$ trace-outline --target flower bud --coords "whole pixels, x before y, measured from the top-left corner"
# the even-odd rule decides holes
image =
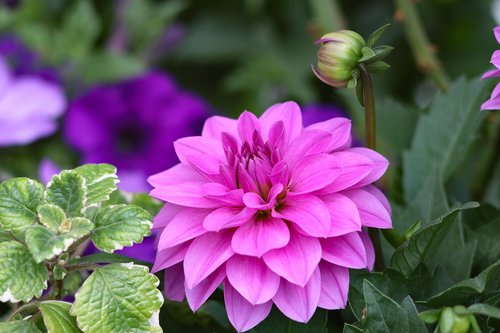
[[[352,74],[357,70],[358,62],[363,56],[362,50],[366,45],[365,40],[356,32],[348,30],[342,30],[326,34],[315,43],[322,43],[318,51],[318,60],[317,67],[313,66],[313,70],[316,76],[325,83],[337,88],[348,86],[349,81],[357,78]]]

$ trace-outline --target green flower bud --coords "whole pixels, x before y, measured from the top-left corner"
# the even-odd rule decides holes
[[[468,333],[471,328],[471,324],[475,319],[473,314],[469,313],[465,307],[461,306],[456,306],[452,308],[448,307],[444,308],[441,313],[441,316],[439,320],[439,333]]]
[[[356,32],[348,30],[342,30],[326,34],[315,43],[322,44],[318,51],[318,60],[317,67],[313,66],[313,71],[318,78],[328,85],[339,88],[348,86],[349,81],[356,80],[355,73],[358,65],[358,61],[364,56],[362,50],[366,45],[365,40]]]

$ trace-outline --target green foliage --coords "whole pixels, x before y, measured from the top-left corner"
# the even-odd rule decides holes
[[[114,205],[102,208],[94,218],[95,228],[92,234],[92,240],[96,246],[103,251],[111,253],[118,249],[122,249],[125,246],[130,246],[134,243],[138,243],[142,242],[143,237],[149,235],[152,225],[150,213],[139,207],[134,205]]]
[[[39,308],[43,318],[43,320],[48,331],[48,332],[69,333],[79,333],[82,331],[78,328],[75,317],[71,316],[69,312],[71,307],[71,303],[59,301],[45,301],[40,303]]]
[[[79,327],[85,332],[105,333],[136,332],[157,332],[158,322],[159,310],[163,302],[163,296],[156,288],[159,284],[159,279],[149,273],[147,267],[131,264],[112,264],[96,269],[84,283],[76,295],[71,314],[77,317]]]
[[[0,184],[0,226],[3,230],[18,232],[33,224],[36,219],[36,208],[42,203],[44,190],[41,184],[33,180],[26,178],[14,178]]]
[[[305,324],[299,323],[292,321],[275,309],[273,309],[268,317],[260,324],[250,331],[252,333],[272,333],[276,332],[299,333],[327,333],[327,311],[317,310],[313,317]]]
[[[454,83],[447,93],[438,94],[431,105],[429,113],[420,117],[417,126],[410,150],[403,155],[403,164],[404,168],[403,183],[407,202],[411,202],[417,194],[421,185],[425,183],[429,170],[437,169],[442,182],[446,182],[459,164],[463,161],[464,153],[475,138],[475,134],[484,118],[484,114],[478,111],[480,105],[484,98],[484,84],[477,80],[469,81],[462,79]]]
[[[21,301],[26,302],[30,301],[34,297],[40,297],[43,290],[47,288],[48,273],[44,264],[36,262],[27,248],[23,244],[13,241],[0,243],[0,301],[5,302],[17,302]]]
[[[79,257],[89,239],[93,240],[96,246],[110,252],[142,241],[143,237],[150,234],[151,215],[139,206],[126,204],[109,205],[110,196],[116,191],[116,167],[104,164],[88,164],[73,170],[65,170],[53,176],[46,189],[39,183],[27,178],[14,178],[0,184],[0,232],[0,302],[25,302],[11,322],[0,324],[0,331],[29,333],[42,331],[68,333],[148,332],[157,333],[162,331],[158,324],[158,315],[163,299],[157,288],[160,280],[150,273],[147,267],[134,265],[129,258],[110,254]],[[63,295],[76,293],[75,304],[60,301]],[[80,287],[83,276],[79,270],[95,270]],[[53,301],[38,301],[44,290]],[[146,204],[152,210],[152,203],[144,199],[139,199],[138,204]],[[29,316],[40,319],[39,312],[43,320],[31,320]],[[116,262],[124,264],[101,265]]]

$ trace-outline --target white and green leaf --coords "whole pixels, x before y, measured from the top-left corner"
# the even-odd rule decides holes
[[[12,231],[16,232],[21,231],[35,222],[37,217],[36,210],[39,205],[43,202],[44,189],[42,184],[31,179],[25,178],[13,178],[0,184],[0,227],[6,231]]]
[[[162,332],[158,322],[160,308],[163,303],[163,298],[161,293],[157,288],[159,281],[157,277],[149,273],[148,268],[144,266],[130,264],[113,264],[98,268],[92,273],[75,295],[75,301],[70,311],[71,315],[76,316],[78,325],[84,333],[121,333],[128,332],[145,333]]]
[[[90,206],[109,199],[109,195],[117,189],[116,185],[119,181],[119,180],[116,174],[117,171],[115,167],[109,164],[88,164],[75,168],[74,171],[83,177],[86,182],[86,205]]]
[[[111,253],[116,250],[120,250],[125,246],[130,246],[134,243],[141,243],[144,237],[150,235],[152,225],[151,216],[146,210],[134,205],[115,205],[105,207],[99,210],[94,220],[95,228],[92,233],[92,240],[96,247],[103,251]]]
[[[76,241],[82,237],[88,235],[94,227],[93,223],[89,220],[85,218],[75,217],[76,218],[64,219],[58,227],[58,233],[54,233],[52,230],[40,225],[35,225],[29,228],[26,233],[26,242],[28,247],[36,262],[42,262],[45,260],[51,259],[65,251]]]
[[[86,199],[85,192],[85,179],[77,173],[73,171],[64,170],[57,175],[54,175],[48,185],[47,184],[46,198],[49,203],[54,204],[62,208],[65,213],[68,217],[81,216]]]
[[[24,320],[20,320],[5,322],[0,322],[0,333],[41,333],[40,329],[36,326],[35,322],[29,318],[29,319]]]
[[[29,250],[23,245],[14,241],[0,243],[0,301],[5,302],[9,301],[14,303],[19,301],[28,302],[34,297],[40,297],[43,290],[47,288],[48,273],[44,263],[36,263]]]
[[[37,210],[38,214],[38,218],[41,224],[45,226],[55,233],[59,231],[60,226],[66,218],[65,212],[59,206],[52,204],[46,204],[39,206]]]
[[[39,308],[42,314],[43,320],[47,329],[47,332],[64,333],[81,333],[81,331],[78,327],[74,316],[71,316],[69,312],[72,304],[67,302],[59,301],[44,301],[39,304]]]

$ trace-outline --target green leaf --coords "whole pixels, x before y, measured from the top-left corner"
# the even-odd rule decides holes
[[[406,202],[411,202],[415,197],[420,187],[424,182],[430,170],[437,168],[442,181],[446,182],[456,168],[464,158],[464,153],[472,142],[479,127],[484,117],[484,113],[478,112],[480,104],[484,99],[484,83],[476,79],[469,81],[460,79],[451,86],[448,92],[438,94],[431,105],[429,113],[420,117],[413,140],[411,149],[404,154],[403,159],[404,174],[403,181]]]
[[[73,3],[72,7],[69,10],[68,14],[64,16],[64,20],[58,34],[60,47],[65,48],[65,52],[72,58],[75,60],[83,59],[90,49],[97,38],[101,28],[98,14],[95,11],[90,0],[80,0]]]
[[[348,304],[357,319],[362,321],[362,313],[365,306],[365,302],[363,290],[363,284],[366,279],[371,282],[376,288],[389,297],[397,302],[402,301],[408,294],[403,275],[395,270],[388,269],[383,272],[372,272],[372,273],[362,270],[350,270],[350,285],[348,297]]]
[[[25,320],[19,320],[7,322],[0,322],[0,333],[41,333],[41,332],[33,320],[29,319]]]
[[[360,63],[365,62],[370,60],[376,56],[375,52],[369,47],[364,47],[361,49],[362,57],[356,62]]]
[[[109,199],[109,195],[117,189],[116,185],[119,181],[116,173],[117,171],[115,167],[109,164],[86,164],[73,170],[85,179],[86,191],[86,205],[89,206]]]
[[[95,218],[95,223],[96,227],[92,233],[92,240],[96,247],[103,251],[111,253],[116,250],[122,249],[125,246],[130,246],[134,243],[138,243],[142,242],[144,236],[149,236],[152,224],[150,214],[143,209],[134,205],[117,205],[113,206],[108,206],[100,209]]]
[[[44,301],[39,304],[40,311],[41,311],[44,322],[48,332],[67,333],[79,333],[81,332],[76,323],[76,318],[70,315],[69,311],[72,304],[67,302],[59,301]]]
[[[137,193],[133,195],[131,200],[130,203],[140,207],[146,210],[153,216],[155,216],[163,206],[163,203],[153,198],[148,194],[144,193]]]
[[[385,62],[383,61],[376,61],[367,65],[367,68],[370,73],[375,73],[373,74],[382,73],[388,70],[391,66]]]
[[[35,222],[37,216],[36,211],[37,206],[43,203],[44,188],[42,184],[33,180],[26,178],[13,178],[0,184],[0,226],[6,231],[12,231],[16,232],[21,231]]]
[[[366,302],[366,318],[363,324],[363,329],[368,330],[374,333],[401,333],[408,332],[408,324],[405,312],[399,304],[385,295],[366,279],[363,284],[364,297]]]
[[[89,276],[75,296],[75,301],[70,311],[71,314],[77,317],[78,326],[86,333],[93,333],[104,332],[108,333],[141,332],[161,332],[158,322],[159,311],[163,301],[162,293],[156,288],[159,284],[158,278],[148,272],[147,267],[131,264],[113,264],[98,268]]]
[[[53,176],[47,187],[46,197],[48,202],[56,205],[62,208],[67,216],[70,217],[81,216],[85,198],[85,179],[77,173],[72,171],[65,170],[57,175]]]
[[[428,300],[428,304],[434,307],[450,306],[464,303],[469,297],[476,296],[489,291],[500,289],[500,261],[498,261],[489,267],[474,278],[468,279],[460,282],[452,286],[439,294],[434,296]]]
[[[434,250],[438,248],[443,239],[446,235],[449,228],[456,219],[460,211],[463,210],[478,207],[478,204],[474,202],[470,202],[463,205],[452,210],[438,219],[433,223],[417,232],[395,251],[391,259],[390,266],[404,274],[405,276],[409,276],[419,264],[425,261],[434,254]]]
[[[500,309],[492,305],[484,303],[478,303],[472,305],[467,308],[468,312],[475,314],[483,315],[486,316],[498,319],[500,319]]]
[[[0,243],[0,301],[5,302],[16,302],[21,301],[26,302],[30,301],[33,297],[40,297],[43,290],[47,288],[48,273],[44,263],[37,264],[32,257],[28,249],[20,243],[13,241]]]
[[[89,220],[85,218],[77,217],[63,220],[58,228],[58,233],[55,233],[49,229],[39,225],[35,225],[29,228],[26,233],[26,242],[28,247],[36,262],[41,262],[45,260],[51,259],[65,251],[77,240],[84,236],[88,235],[94,227],[94,224]]]
[[[363,330],[353,325],[348,324],[344,324],[343,333],[363,333]]]
[[[78,264],[97,263],[128,263],[132,261],[137,264],[145,266],[152,266],[152,264],[150,263],[126,256],[114,253],[106,253],[100,252],[102,253],[97,253],[89,255],[82,257],[77,257],[72,259],[70,263],[72,265]]]
[[[321,310],[318,309],[308,323],[305,324],[296,322],[289,319],[275,309],[273,309],[268,317],[260,324],[250,331],[250,333],[274,333],[278,332],[295,333],[327,333],[327,311]]]
[[[96,52],[84,58],[79,65],[79,72],[82,76],[81,78],[85,83],[104,82],[111,82],[128,78],[142,73],[146,67],[144,61],[139,58],[133,57],[127,54],[121,54],[106,52]]]
[[[367,42],[368,47],[372,47],[378,40],[383,34],[390,25],[391,24],[385,24],[372,33],[368,39]]]
[[[410,296],[407,296],[400,305],[406,313],[407,318],[408,322],[409,333],[426,333],[428,332],[425,325],[420,318],[418,312],[414,303]]]
[[[37,207],[38,216],[40,223],[48,228],[55,233],[59,232],[59,228],[65,219],[66,221],[66,216],[63,210],[59,206],[51,204],[45,204]]]

